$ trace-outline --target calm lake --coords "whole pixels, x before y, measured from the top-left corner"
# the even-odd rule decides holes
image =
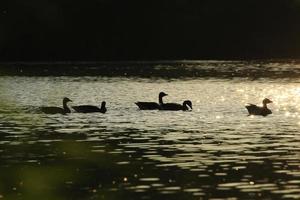
[[[202,63],[198,67],[192,68],[185,63],[181,64],[185,76],[176,75],[166,76],[168,69],[158,63],[153,73],[158,73],[157,69],[165,69],[163,76],[145,77],[138,74],[133,76],[100,76],[0,76],[0,199],[129,199],[277,199],[300,199],[300,86],[299,65],[291,63],[244,64],[238,63]],[[103,100],[107,102],[107,113],[54,115],[40,114],[37,109],[41,106],[62,106],[63,96],[71,99],[70,106],[83,104],[100,105]],[[163,101],[181,103],[187,99],[193,101],[193,112],[176,111],[140,111],[133,102],[140,101],[158,101],[158,94],[161,90],[169,94]],[[244,106],[248,103],[260,104],[264,97],[270,98],[274,103],[268,105],[273,114],[266,117],[256,116],[249,116]]]

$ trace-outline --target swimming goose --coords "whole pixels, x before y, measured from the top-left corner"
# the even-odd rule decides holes
[[[102,101],[101,106],[100,108],[96,106],[91,105],[87,105],[73,106],[72,107],[76,112],[83,113],[92,113],[96,112],[105,113],[107,111],[106,106],[105,108],[106,102],[104,101]]]
[[[249,113],[249,115],[258,115],[267,116],[268,114],[272,114],[272,111],[271,110],[267,108],[267,104],[272,103],[272,101],[267,98],[265,98],[262,103],[263,103],[263,106],[261,107],[257,106],[253,104],[248,104],[250,105],[245,106]]]
[[[190,109],[188,108],[192,109],[192,102],[190,100],[186,100],[186,102],[185,100],[181,106],[181,104],[173,103],[166,103],[162,105],[160,110],[178,111],[179,110],[186,111]]]
[[[66,114],[71,112],[72,111],[68,108],[67,103],[72,101],[68,98],[66,96],[63,100],[63,108],[59,107],[40,107],[40,110],[46,114]]]
[[[138,109],[145,110],[151,110],[160,109],[161,105],[164,104],[163,101],[162,97],[163,98],[165,96],[167,96],[167,94],[163,92],[160,92],[159,95],[159,103],[153,102],[135,102],[135,104],[140,108]]]

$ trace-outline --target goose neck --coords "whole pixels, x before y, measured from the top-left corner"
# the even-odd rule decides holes
[[[159,104],[163,104],[163,97],[161,96],[159,96]]]
[[[63,108],[66,113],[70,113],[71,112],[69,108],[70,107],[68,107],[66,102],[63,102]]]

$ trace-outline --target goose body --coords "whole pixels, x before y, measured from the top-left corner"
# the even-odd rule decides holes
[[[165,96],[167,96],[167,94],[163,92],[160,92],[159,95],[159,103],[153,102],[135,102],[135,103],[139,108],[141,110],[158,110],[160,109],[162,104],[163,104],[163,99],[161,99]]]
[[[107,102],[103,101],[100,108],[96,106],[91,105],[87,105],[73,106],[72,107],[76,112],[81,113],[92,113],[96,112],[105,113],[107,111],[106,106],[105,108],[106,103]]]
[[[266,99],[263,100],[263,106],[261,107],[254,104],[249,104],[246,106],[245,106],[248,111],[249,115],[257,115],[266,116],[273,113],[272,112],[268,107],[267,109],[267,104],[270,103],[272,103],[272,101],[266,98]]]
[[[186,102],[185,100],[181,106],[181,104],[173,103],[166,103],[162,105],[161,104],[161,108],[160,110],[178,111],[180,110],[185,111],[189,110],[189,108],[192,109],[192,102],[190,100],[186,100]]]
[[[48,114],[66,114],[71,112],[71,111],[67,105],[68,102],[72,102],[71,101],[69,98],[65,97],[63,100],[63,108],[59,107],[40,107],[40,109],[43,113]]]
[[[160,105],[158,103],[154,102],[135,102],[135,103],[139,108],[141,110],[156,110],[160,109]]]

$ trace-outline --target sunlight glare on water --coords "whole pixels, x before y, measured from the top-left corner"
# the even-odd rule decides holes
[[[14,197],[20,196],[31,197],[45,192],[53,198],[59,196],[59,190],[63,190],[66,198],[101,197],[131,199],[165,197],[170,199],[213,198],[244,198],[248,199],[271,198],[300,198],[300,186],[299,182],[300,172],[300,139],[299,135],[300,123],[300,82],[294,79],[260,79],[252,81],[243,78],[225,79],[152,79],[130,78],[64,77],[0,77],[1,93],[0,154],[1,160],[0,169],[12,179],[5,185],[5,175],[1,175],[0,195]],[[106,114],[88,114],[72,113],[68,115],[46,115],[37,112],[39,106],[62,106],[62,99],[66,96],[73,100],[69,105],[91,104],[100,106],[101,101],[106,101],[108,110]],[[158,101],[158,94],[161,90],[169,94],[163,101],[181,103],[185,100],[191,100],[194,108],[192,112],[150,111],[139,111],[134,101]],[[274,113],[266,117],[256,116],[249,116],[244,106],[248,103],[260,105],[264,98],[269,98],[275,103],[267,105]],[[49,171],[45,177],[45,183],[37,174]],[[33,185],[42,183],[46,186],[37,188]],[[57,173],[62,176],[51,176]],[[29,184],[31,178],[34,183]],[[76,195],[71,192],[77,191]]]

